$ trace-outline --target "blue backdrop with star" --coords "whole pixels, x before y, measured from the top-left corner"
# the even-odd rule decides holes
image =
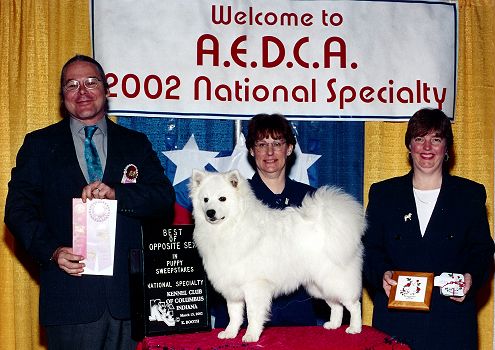
[[[247,168],[247,153],[224,159],[220,159],[232,156],[236,145],[235,130],[235,121],[226,120],[131,117],[118,117],[118,123],[126,127],[145,133],[149,138],[165,170],[167,176],[174,184],[177,196],[177,204],[191,211],[191,205],[188,195],[187,185],[192,168],[223,171],[226,164],[232,160],[237,161],[232,163],[233,168]],[[292,125],[300,148],[296,153],[297,161],[290,175],[294,180],[306,182],[315,187],[324,185],[339,186],[362,202],[363,198],[364,122],[338,122],[294,121]],[[242,121],[242,131],[245,136],[248,121]],[[238,151],[246,148],[242,144]],[[239,157],[243,158],[239,164]],[[240,173],[245,174],[246,169]]]

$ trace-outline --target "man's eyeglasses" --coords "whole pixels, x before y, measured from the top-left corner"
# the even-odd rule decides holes
[[[272,146],[274,152],[276,152],[281,151],[286,143],[287,142],[282,140],[280,141],[275,141],[270,143],[262,141],[258,142],[256,142],[254,146],[258,151],[265,152],[268,150],[269,146]]]
[[[90,90],[95,89],[100,85],[101,80],[95,77],[90,77],[83,80],[82,83],[86,89]],[[67,81],[63,88],[67,92],[73,92],[78,91],[81,85],[81,82],[77,80],[70,80],[68,81]]]

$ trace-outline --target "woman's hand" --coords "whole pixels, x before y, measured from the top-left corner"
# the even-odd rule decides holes
[[[462,302],[465,300],[466,296],[470,289],[472,285],[472,277],[469,273],[465,273],[464,276],[464,289],[463,287],[464,296],[460,297],[451,297],[449,298],[457,302]]]
[[[396,281],[392,279],[393,271],[386,271],[383,276],[383,278],[382,282],[384,290],[387,296],[388,298],[390,294],[391,287],[397,285],[397,281]]]

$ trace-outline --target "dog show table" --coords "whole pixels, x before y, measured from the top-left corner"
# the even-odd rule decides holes
[[[230,349],[257,350],[261,349],[274,350],[292,350],[296,349],[313,350],[361,350],[365,349],[382,350],[392,349],[397,350],[404,350],[411,349],[406,345],[398,342],[388,335],[369,326],[363,326],[361,334],[348,334],[344,331],[348,326],[343,326],[336,330],[327,330],[320,326],[316,327],[269,327],[264,330],[259,341],[254,343],[243,343],[242,338],[246,329],[241,329],[236,339],[218,339],[217,334],[223,329],[216,329],[206,332],[149,337],[144,338],[142,342],[138,344],[137,350],[155,350],[159,349],[178,350],[211,350]]]

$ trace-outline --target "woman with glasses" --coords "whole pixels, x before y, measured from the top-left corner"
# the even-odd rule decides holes
[[[267,205],[272,208],[282,209],[289,206],[300,206],[303,198],[309,192],[313,192],[314,188],[308,185],[292,180],[288,177],[288,171],[295,161],[295,156],[294,149],[296,144],[296,140],[290,124],[282,115],[276,114],[258,114],[251,119],[248,126],[248,132],[246,143],[249,153],[249,161],[256,171],[253,177],[249,182],[256,196]]]
[[[256,171],[253,177],[249,182],[257,198],[270,207],[276,209],[282,209],[289,206],[300,206],[305,195],[314,192],[314,188],[310,186],[293,180],[288,177],[288,170],[295,160],[294,148],[296,144],[296,140],[290,124],[281,114],[257,114],[249,121],[246,143],[249,153],[249,161]],[[313,300],[302,287],[295,292],[289,295],[276,298],[272,301],[271,317],[266,326],[304,326],[317,325],[317,311],[320,301]],[[213,312],[215,316],[215,328],[225,328],[228,323],[228,316],[225,303],[218,302]],[[321,316],[328,317],[328,307]]]
[[[490,233],[485,204],[486,194],[484,186],[467,179],[450,175],[448,171],[453,149],[453,137],[450,120],[440,109],[421,109],[415,113],[409,121],[405,136],[405,145],[409,152],[409,160],[413,168],[408,174],[373,184],[370,189],[367,211],[368,228],[363,240],[365,248],[364,273],[372,292],[374,305],[373,316],[373,326],[408,344],[413,349],[477,349],[477,321],[475,296],[477,291],[488,278],[493,259],[494,247]],[[392,278],[394,271],[429,272],[437,276],[445,272],[464,276],[464,281],[457,284],[458,293],[454,296],[445,289],[442,296],[439,287],[433,287],[429,311],[388,309],[388,300],[392,286],[397,286],[397,280]],[[404,292],[407,282],[400,291]]]

